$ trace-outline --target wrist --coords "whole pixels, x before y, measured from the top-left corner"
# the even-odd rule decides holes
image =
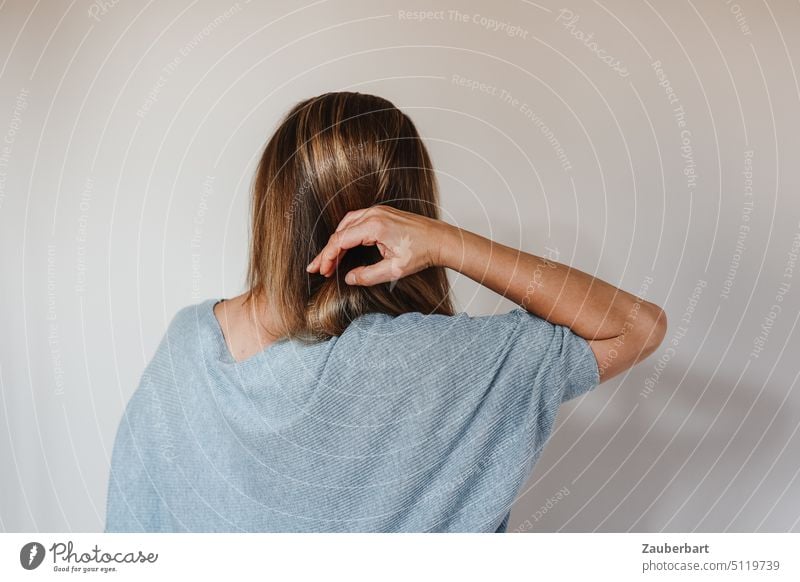
[[[439,221],[437,231],[435,232],[432,252],[433,266],[448,268],[458,270],[463,263],[464,255],[464,239],[467,232],[457,227],[443,221]]]

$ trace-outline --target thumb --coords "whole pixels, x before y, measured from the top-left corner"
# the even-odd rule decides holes
[[[395,274],[390,260],[385,259],[375,264],[353,268],[348,272],[345,278],[346,283],[352,285],[370,286],[391,281],[397,278]]]

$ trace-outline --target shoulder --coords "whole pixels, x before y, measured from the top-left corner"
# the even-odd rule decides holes
[[[189,352],[199,349],[201,342],[207,342],[213,335],[213,329],[210,325],[213,317],[212,308],[217,299],[208,299],[197,303],[186,305],[173,312],[172,316],[167,319],[168,323],[150,365],[157,365],[164,359],[171,360],[175,354]]]
[[[471,315],[465,312],[460,312],[451,316],[436,314],[427,315],[417,312],[411,312],[396,316],[372,314],[365,316],[367,326],[372,330],[384,330],[397,333],[419,334],[438,333],[490,336],[504,336],[524,328],[529,330],[545,332],[554,326],[550,323],[520,308],[516,308],[508,312],[482,315]]]
[[[211,311],[213,305],[207,300],[197,303],[184,306],[173,313],[165,330],[156,348],[144,369],[140,378],[138,388],[134,393],[128,406],[129,410],[138,410],[140,414],[149,406],[153,394],[167,389],[174,384],[176,377],[188,377],[197,362],[202,361],[202,352],[210,334],[206,317],[205,310]]]
[[[203,320],[205,310],[212,310],[212,300],[206,300],[195,304],[187,305],[174,312],[164,333],[155,351],[142,372],[137,388],[132,394],[125,408],[123,428],[119,429],[123,435],[134,430],[142,422],[144,427],[153,422],[154,414],[163,414],[163,403],[168,399],[167,393],[174,385],[176,377],[185,377],[192,369],[185,363],[199,361],[197,351],[200,347],[202,337],[208,332],[197,327],[207,325]]]
[[[368,342],[373,350],[383,346],[394,351],[427,351],[446,354],[462,353],[464,349],[483,354],[501,349],[516,337],[523,335],[547,338],[553,325],[520,309],[515,309],[506,313],[474,316],[462,311],[452,316],[411,312],[396,316],[374,313],[362,316],[354,321],[340,338],[340,342],[343,346],[358,342]]]
[[[394,332],[415,333],[424,333],[434,331],[440,331],[474,333],[503,333],[517,328],[524,327],[546,331],[554,326],[545,320],[520,308],[515,308],[505,313],[471,315],[465,312],[459,312],[453,315],[425,314],[418,312],[410,312],[395,316],[379,313],[369,313],[355,320],[348,328],[348,332],[373,332],[377,330]]]
[[[213,314],[214,305],[219,301],[216,299],[207,299],[197,303],[187,305],[178,309],[171,318],[167,328],[168,333],[181,333],[196,332],[198,326],[207,322],[207,318],[208,314]]]
[[[453,315],[433,314],[424,314],[420,312],[410,312],[395,316],[379,313],[369,313],[352,322],[359,325],[356,327],[383,328],[397,330],[420,330],[446,328],[466,328],[471,327],[477,329],[483,327],[492,328],[517,326],[524,317],[533,318],[540,321],[545,321],[530,314],[519,308],[516,308],[506,313],[479,315],[471,315],[466,312],[459,312]]]

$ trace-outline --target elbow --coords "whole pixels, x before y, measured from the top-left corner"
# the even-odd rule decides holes
[[[666,313],[663,309],[652,303],[647,303],[646,315],[643,319],[642,327],[642,331],[644,338],[642,353],[642,359],[646,358],[655,351],[662,343],[666,335],[668,325]]]

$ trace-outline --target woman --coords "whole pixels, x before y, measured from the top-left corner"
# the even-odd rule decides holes
[[[231,299],[211,299],[178,312],[127,406],[116,437],[109,485],[106,531],[505,531],[511,506],[548,439],[560,404],[621,373],[654,351],[665,335],[666,319],[662,309],[571,267],[504,246],[439,220],[437,187],[429,156],[411,120],[384,98],[355,93],[330,93],[301,102],[290,111],[267,145],[257,170],[252,199],[252,237],[247,293]],[[461,273],[522,306],[506,314],[476,317],[454,312],[445,269]]]

